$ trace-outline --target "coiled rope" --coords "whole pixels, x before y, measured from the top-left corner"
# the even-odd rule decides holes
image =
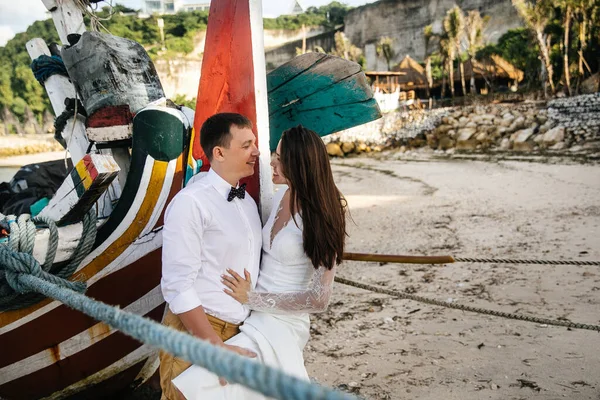
[[[10,229],[10,235],[8,239],[8,245],[0,245],[0,311],[5,311],[19,309],[35,304],[45,297],[40,294],[31,292],[19,284],[17,276],[24,273],[39,277],[60,286],[83,292],[86,286],[84,282],[72,282],[68,280],[92,248],[96,235],[96,211],[92,208],[83,218],[83,224],[82,235],[73,254],[73,258],[67,263],[53,265],[58,247],[58,230],[55,223],[48,218],[39,216],[33,219],[27,214],[22,214],[18,218],[13,215],[5,216],[0,213],[0,222],[7,222]],[[33,256],[33,249],[35,244],[36,224],[45,224],[49,230],[48,248],[46,254],[44,264],[40,266]]]

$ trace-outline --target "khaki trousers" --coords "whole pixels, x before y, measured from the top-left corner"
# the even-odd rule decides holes
[[[172,383],[172,380],[193,364],[176,357],[171,354],[161,350],[159,354],[160,364],[159,374],[162,393],[161,400],[181,400],[183,397]],[[214,330],[221,339],[225,341],[239,333],[239,325],[232,324],[207,314],[208,321],[212,326]],[[168,310],[163,320],[163,324],[169,327],[180,331],[187,332],[187,330],[181,321],[179,317]]]

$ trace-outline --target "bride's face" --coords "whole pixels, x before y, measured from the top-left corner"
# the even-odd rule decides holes
[[[272,167],[272,180],[274,184],[288,184],[287,180],[283,174],[281,166],[280,158],[281,144],[281,140],[277,147],[276,152],[272,155],[272,159],[270,164]]]

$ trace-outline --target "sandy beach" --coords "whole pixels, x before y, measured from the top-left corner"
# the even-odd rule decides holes
[[[600,399],[600,335],[596,332],[547,326],[434,307],[336,284],[329,312],[313,317],[312,336],[305,353],[309,374],[323,384],[354,392],[369,399]],[[401,161],[392,156],[385,160],[358,158],[333,161],[336,181],[348,200],[354,222],[350,224],[346,251],[417,255],[444,255],[498,258],[600,260],[600,166],[564,162],[553,164],[503,161],[493,162],[442,160]],[[504,311],[600,325],[600,269],[596,267],[457,263],[444,266],[345,262],[339,270],[340,276],[391,289],[419,294],[440,300]]]

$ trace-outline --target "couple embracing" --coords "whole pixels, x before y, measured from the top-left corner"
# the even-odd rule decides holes
[[[344,247],[346,202],[335,185],[325,145],[317,134],[301,126],[284,131],[271,164],[273,171],[273,184],[286,185],[276,193],[272,212],[263,228],[256,204],[238,181],[253,174],[259,153],[251,122],[240,114],[223,113],[210,117],[201,128],[201,145],[211,164],[210,170],[190,183],[176,195],[166,211],[163,233],[163,259],[161,289],[169,307],[163,323],[270,366],[302,379],[308,379],[303,357],[303,350],[309,338],[309,313],[324,312],[330,300],[336,265],[341,262]],[[211,372],[161,351],[160,376],[164,399],[262,399],[262,395],[237,384],[228,384]]]

